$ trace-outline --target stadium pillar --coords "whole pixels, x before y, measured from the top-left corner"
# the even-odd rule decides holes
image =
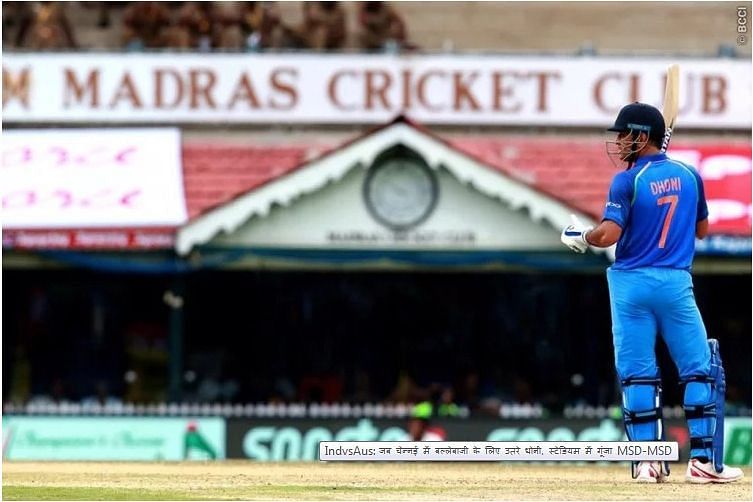
[[[183,353],[184,317],[185,279],[181,276],[176,276],[173,281],[172,287],[167,302],[170,307],[169,330],[168,398],[169,402],[177,402],[181,400],[182,396],[182,367]]]

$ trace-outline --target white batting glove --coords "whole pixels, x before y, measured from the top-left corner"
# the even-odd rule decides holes
[[[571,249],[573,251],[580,254],[585,253],[589,246],[589,244],[586,239],[586,234],[594,227],[585,225],[573,214],[571,214],[572,224],[563,229],[561,236],[561,242]]]

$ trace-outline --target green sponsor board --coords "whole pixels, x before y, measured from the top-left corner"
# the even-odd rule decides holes
[[[99,460],[142,461],[198,459],[225,459],[225,421],[221,418],[210,418],[194,419],[189,418],[123,417],[46,417],[4,416],[2,425],[3,437],[3,457],[10,460]]]
[[[724,462],[731,465],[751,465],[752,437],[752,423],[751,418],[745,417],[730,417],[725,419],[725,439]]]

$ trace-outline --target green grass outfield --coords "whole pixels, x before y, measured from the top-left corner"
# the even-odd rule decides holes
[[[244,461],[164,463],[80,462],[34,462],[4,461],[3,465],[2,498],[7,500],[657,500],[696,501],[725,500],[751,500],[751,468],[747,467],[743,481],[726,485],[692,485],[684,483],[684,464],[675,464],[668,483],[657,485],[636,484],[631,479],[626,465],[557,465],[466,463],[263,463]]]

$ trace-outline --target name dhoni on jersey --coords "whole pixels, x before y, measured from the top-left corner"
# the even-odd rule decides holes
[[[650,188],[653,195],[659,195],[670,192],[679,192],[681,189],[681,177],[673,177],[671,178],[667,178],[663,180],[650,182]]]

